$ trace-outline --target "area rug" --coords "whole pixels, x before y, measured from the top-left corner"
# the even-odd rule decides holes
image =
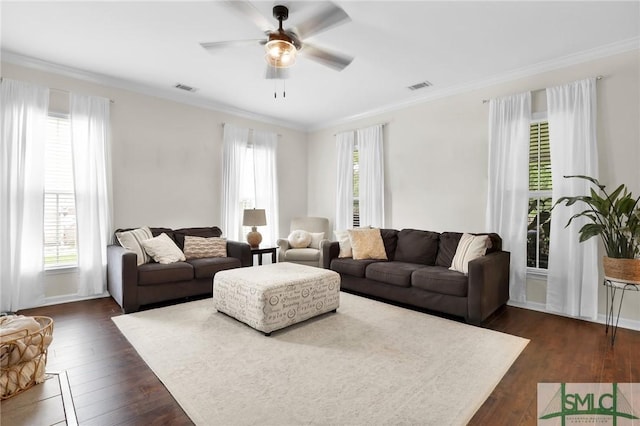
[[[338,313],[329,313],[275,332],[269,337],[215,310],[211,298],[112,318],[114,322],[196,425],[207,425],[392,424],[465,425],[486,399],[527,344],[525,339],[424,314],[342,292]]]

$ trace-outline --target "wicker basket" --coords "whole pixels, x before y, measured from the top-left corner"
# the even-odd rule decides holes
[[[39,331],[30,333],[26,329],[2,336],[2,341],[0,345],[0,399],[4,400],[20,393],[30,388],[36,384],[44,381],[48,347],[53,337],[53,321],[50,317],[37,316],[33,317],[40,326]]]
[[[604,256],[603,259],[603,263],[605,278],[614,281],[631,284],[640,285],[640,259],[630,259],[612,258]]]

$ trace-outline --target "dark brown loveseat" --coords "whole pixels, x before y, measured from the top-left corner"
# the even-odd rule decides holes
[[[503,251],[501,238],[496,234],[489,234],[492,246],[485,255],[470,262],[468,275],[450,269],[462,233],[448,232],[440,233],[410,229],[400,230],[380,229],[388,261],[374,260],[355,260],[351,258],[339,258],[339,242],[333,242],[324,245],[323,266],[341,274],[341,289],[411,306],[461,317],[470,323],[479,324],[509,299],[509,275],[510,253]]]
[[[128,251],[119,245],[115,237],[115,244],[107,246],[107,271],[108,291],[126,313],[138,311],[142,305],[201,295],[213,294],[213,276],[217,271],[253,265],[250,246],[245,243],[227,240],[227,257],[217,257],[196,259],[166,264],[152,262],[137,266],[137,253]],[[174,240],[180,249],[184,250],[184,236],[213,237],[221,237],[222,231],[217,227],[202,227],[200,228],[186,228],[174,230],[167,228],[150,228],[154,237],[164,233]],[[129,229],[120,229],[115,232],[125,231]]]

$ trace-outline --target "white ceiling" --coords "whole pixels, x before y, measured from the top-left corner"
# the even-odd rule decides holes
[[[286,98],[282,98],[282,83],[277,83],[278,98],[274,99],[274,81],[265,79],[264,51],[260,45],[224,49],[214,55],[201,48],[200,42],[261,38],[263,34],[253,23],[222,2],[21,2],[1,1],[1,46],[6,58],[29,57],[153,90],[160,95],[243,113],[302,129],[318,128],[372,112],[407,104],[465,87],[470,87],[587,52],[640,45],[640,2],[584,1],[562,2],[522,2],[336,1],[349,14],[351,21],[311,37],[308,41],[355,56],[355,60],[340,73],[303,57],[299,58],[286,83]],[[294,27],[322,8],[322,2],[261,1],[252,3],[276,26],[270,10],[274,4],[285,4],[291,9],[284,28]],[[177,93],[176,82],[198,88],[196,93]],[[412,92],[406,87],[427,80],[434,86]]]

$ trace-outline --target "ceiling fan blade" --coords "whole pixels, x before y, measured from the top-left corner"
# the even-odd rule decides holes
[[[290,77],[290,73],[289,68],[278,68],[271,66],[267,64],[266,67],[265,78],[268,79],[287,79]]]
[[[349,65],[353,61],[354,57],[341,53],[332,51],[305,43],[303,49],[299,52],[306,57],[336,70],[341,71]]]
[[[265,44],[266,40],[262,39],[252,39],[248,40],[237,40],[231,41],[213,42],[199,43],[203,48],[209,51],[215,51],[221,49],[232,47],[240,47],[250,45],[254,45]]]
[[[336,5],[329,2],[327,6],[318,14],[299,25],[296,26],[297,33],[300,39],[304,39],[312,36],[333,27],[347,22],[351,20],[348,14],[343,9]]]
[[[274,24],[263,15],[250,2],[241,0],[230,0],[225,2],[226,5],[241,15],[251,20],[262,32],[266,34],[274,30]]]

